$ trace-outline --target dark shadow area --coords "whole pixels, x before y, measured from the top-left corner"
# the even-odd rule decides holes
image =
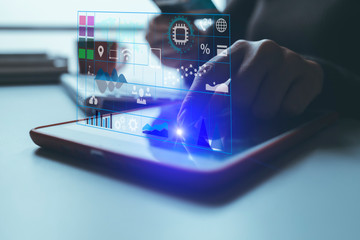
[[[315,136],[309,140],[306,144],[299,148],[299,152],[303,153],[307,154],[315,150],[324,150],[334,152],[341,152],[341,154],[351,154],[352,150],[359,148],[353,147],[358,145],[359,141],[360,129],[359,120],[355,119],[342,119],[338,123],[324,131],[320,134]],[[298,151],[290,151],[290,153]],[[288,154],[286,155],[293,156]]]

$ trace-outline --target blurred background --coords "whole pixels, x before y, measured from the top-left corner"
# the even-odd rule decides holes
[[[17,0],[13,1],[9,1],[2,5],[0,12],[0,20],[1,26],[27,26],[32,25],[49,26],[76,26],[76,11],[117,11],[122,12],[126,11],[143,12],[158,12],[159,10],[152,0],[139,0],[127,1],[103,0],[100,5],[98,1],[90,1],[80,0],[74,1],[70,0],[56,1],[34,0],[29,2],[24,0]],[[213,0],[214,3],[220,11],[224,9],[226,0]]]
[[[69,0],[57,1],[33,0],[34,1],[16,0],[14,1],[7,1],[0,9],[0,53],[45,53],[52,55],[68,58],[68,66],[70,72],[76,72],[76,41],[77,11],[108,11],[151,12],[161,12],[152,0],[140,0],[124,1],[104,0],[99,3],[99,1],[80,0],[76,1]],[[225,8],[226,0],[213,0],[216,7],[221,11]]]

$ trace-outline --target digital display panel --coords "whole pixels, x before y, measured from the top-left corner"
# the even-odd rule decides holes
[[[100,12],[78,11],[78,70],[77,87],[78,95],[84,96],[87,100],[86,104],[77,106],[84,108],[91,108],[93,115],[78,123],[88,126],[130,135],[158,140],[162,142],[172,142],[192,147],[227,153],[232,153],[231,139],[232,135],[231,104],[231,55],[229,49],[231,43],[230,34],[230,16],[225,14],[203,14],[161,13],[162,24],[158,24],[152,19],[160,17],[158,13],[114,12]],[[195,103],[186,108],[188,119],[193,120],[190,127],[184,127],[179,121],[179,117],[168,118],[164,115],[140,110],[156,105],[173,104],[178,112],[184,99],[190,95],[196,99]],[[101,104],[101,99],[104,95],[118,100],[108,104]],[[149,24],[156,24],[151,28],[153,32],[149,33]],[[127,110],[136,107],[136,114]]]

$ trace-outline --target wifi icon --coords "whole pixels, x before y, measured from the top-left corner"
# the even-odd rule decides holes
[[[126,48],[121,51],[121,52],[123,56],[125,61],[129,61],[131,59],[132,55],[132,51],[129,49]]]

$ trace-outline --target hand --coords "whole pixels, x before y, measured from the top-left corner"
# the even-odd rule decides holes
[[[323,84],[323,74],[321,66],[315,62],[305,59],[296,53],[286,48],[280,46],[270,40],[265,40],[254,42],[241,40],[233,44],[228,50],[231,54],[231,62],[232,66],[231,73],[231,86],[233,105],[233,116],[236,117],[236,115],[243,111],[252,113],[255,117],[266,119],[273,118],[279,113],[292,116],[301,114],[314,99],[320,94]],[[189,92],[183,101],[182,106],[178,115],[178,122],[180,126],[185,125],[189,126],[194,124],[197,118],[200,118],[208,105],[216,103],[216,108],[221,108],[221,102],[223,102],[223,96],[214,94],[200,94],[196,91],[205,91],[205,84],[209,82],[209,78],[217,83],[226,82],[230,77],[227,65],[219,64],[219,62],[226,62],[230,56],[216,56],[207,64],[209,71],[200,77],[195,78]],[[211,70],[216,69],[216,74]],[[192,109],[190,114],[188,109]]]

